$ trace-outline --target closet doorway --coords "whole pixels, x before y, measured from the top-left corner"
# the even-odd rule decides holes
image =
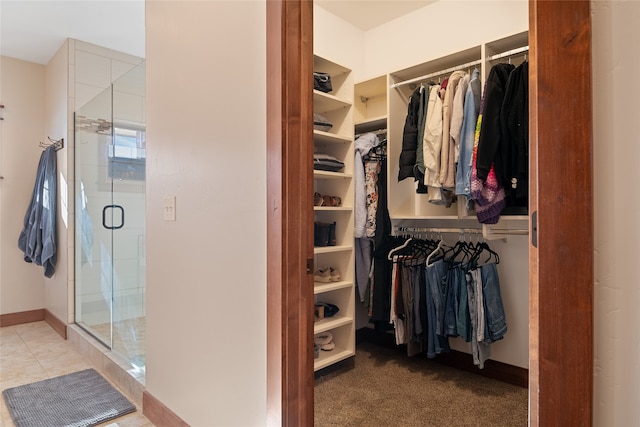
[[[591,150],[591,39],[590,2],[584,0],[568,2],[529,0],[530,89],[530,187],[529,306],[530,326],[529,349],[529,425],[591,425],[593,389],[593,229]],[[313,17],[311,1],[272,0],[267,3],[267,121],[269,213],[268,217],[267,300],[268,304],[267,357],[268,417],[270,425],[313,425],[312,283],[313,259],[312,230],[312,183],[309,147],[311,143],[311,121],[300,118],[312,117],[311,90]]]

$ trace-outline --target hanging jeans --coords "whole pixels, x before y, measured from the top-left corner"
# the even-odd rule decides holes
[[[467,284],[466,273],[460,266],[459,285],[459,300],[457,316],[457,332],[466,342],[470,342],[472,337],[471,318],[470,320]]]
[[[439,334],[437,328],[438,316],[444,313],[442,301],[441,285],[446,279],[445,263],[440,259],[425,267],[425,279],[427,322],[427,328],[426,332],[427,340],[427,358],[434,358],[437,354],[450,351],[448,338]],[[440,318],[440,325],[443,325],[443,318]]]
[[[480,267],[482,279],[483,300],[485,311],[485,322],[486,324],[484,341],[491,342],[502,339],[507,330],[507,327],[504,309],[501,297],[499,280],[497,270],[497,266],[494,262],[489,264],[485,264]]]
[[[458,336],[457,325],[457,314],[459,309],[460,287],[460,276],[462,275],[462,271],[459,265],[452,265],[446,262],[447,274],[446,296],[444,320],[444,335],[454,337]]]
[[[476,289],[477,290],[476,281],[481,279],[478,269],[469,271],[466,276],[467,282],[467,286],[468,304],[471,322],[471,339],[473,359],[475,365],[482,369],[484,368],[484,363],[490,356],[490,344],[477,340],[479,323],[478,320],[478,305]]]

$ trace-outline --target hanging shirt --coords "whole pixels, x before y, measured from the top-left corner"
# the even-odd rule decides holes
[[[442,104],[442,136],[441,159],[439,180],[443,188],[454,188],[454,176],[455,168],[453,151],[453,146],[451,145],[450,132],[451,117],[453,108],[453,102],[459,80],[464,76],[465,72],[457,70],[453,72],[449,78],[447,88]]]
[[[424,184],[430,187],[441,187],[439,179],[441,150],[442,144],[442,102],[439,96],[440,85],[433,85],[430,91],[427,109],[423,142],[423,153],[425,168]]]

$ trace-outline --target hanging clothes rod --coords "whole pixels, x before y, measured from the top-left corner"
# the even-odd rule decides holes
[[[525,47],[518,48],[508,51],[494,55],[488,58],[492,61],[499,59],[516,55],[520,53],[527,52],[528,52],[529,48],[529,46],[523,46]]]
[[[425,233],[447,233],[470,234],[486,234],[486,230],[479,228],[451,228],[429,227],[412,227],[396,226],[394,231],[398,234]],[[495,229],[489,226],[489,234],[502,235],[528,235],[529,231],[528,229]]]
[[[365,132],[360,133],[355,135],[356,140],[358,137],[371,133],[377,135],[375,136],[386,135],[387,133],[387,129],[379,129],[377,130],[376,130]]]
[[[448,68],[447,69],[431,73],[405,81],[394,83],[391,86],[391,88],[396,88],[404,85],[423,81],[433,77],[440,76],[454,71],[471,67],[482,63],[482,60],[475,60],[467,63]]]
[[[482,63],[482,60],[476,60],[452,67],[439,71],[430,73],[422,76],[392,84],[390,88],[396,88],[404,85],[423,81],[433,77],[441,76],[454,71],[471,67]],[[519,47],[508,51],[493,55],[487,59],[491,61],[516,55],[524,52],[528,52],[529,46]]]

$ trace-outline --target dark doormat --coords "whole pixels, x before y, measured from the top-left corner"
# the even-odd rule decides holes
[[[7,389],[2,392],[9,411],[16,427],[78,427],[93,426],[135,411],[136,407],[93,368],[29,384]]]

